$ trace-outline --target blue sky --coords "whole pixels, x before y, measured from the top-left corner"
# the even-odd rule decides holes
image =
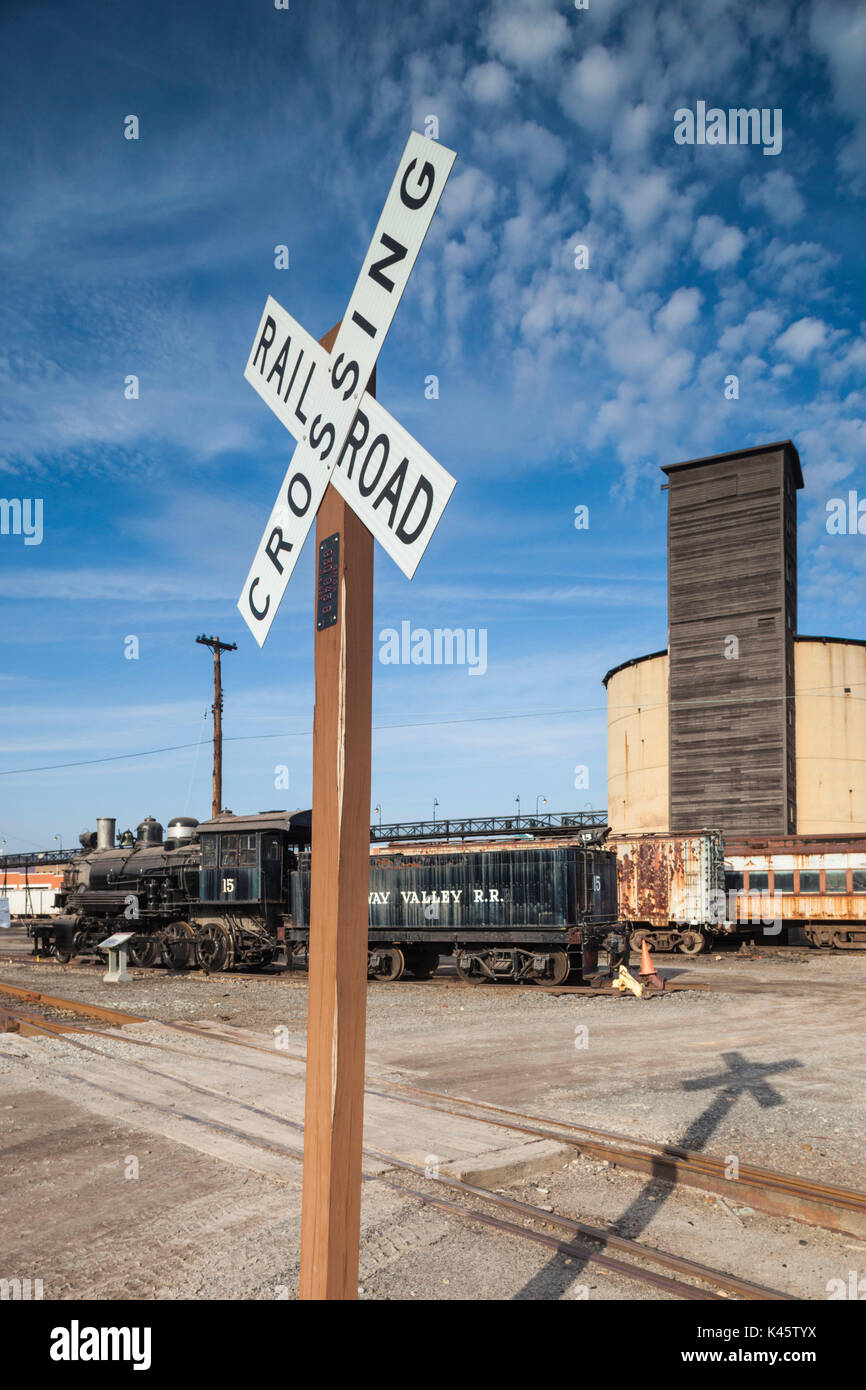
[[[225,803],[236,811],[310,804],[314,576],[309,541],[264,650],[259,652],[234,606],[293,444],[241,374],[268,293],[319,337],[346,305],[408,133],[432,116],[458,160],[379,362],[379,399],[459,481],[443,520],[411,584],[381,550],[376,557],[376,626],[487,629],[487,673],[473,678],[464,667],[374,665],[374,796],[386,820],[438,815],[502,813],[546,796],[550,810],[605,805],[604,671],[625,659],[666,645],[664,464],[790,436],[799,447],[807,486],[800,496],[800,631],[865,637],[866,537],[826,534],[827,499],[866,489],[864,241],[866,8],[840,0],[812,3],[626,0],[488,0],[477,5],[298,0],[280,11],[268,0],[192,5],[130,0],[123,5],[9,4],[2,16],[2,207],[0,211],[0,494],[44,501],[43,543],[0,535],[0,774],[0,831],[11,849],[71,842],[102,813],[134,825],[143,815],[210,814],[210,655],[193,641],[202,630],[239,644],[225,660]],[[783,148],[772,157],[758,145],[677,145],[673,113],[697,104],[782,109]],[[173,752],[46,771],[14,772],[178,745]],[[290,269],[274,269],[274,246],[289,246]],[[139,116],[140,139],[123,139],[128,114]],[[575,765],[589,767],[590,787],[574,789]],[[589,506],[589,530],[574,529],[577,505]],[[129,374],[140,378],[139,400],[123,396]],[[575,268],[575,245],[589,247],[589,268]],[[728,375],[739,376],[739,399],[724,398]],[[139,660],[123,656],[128,635],[139,638]],[[439,399],[424,398],[428,375],[439,377]],[[289,768],[289,791],[274,788],[279,766]]]

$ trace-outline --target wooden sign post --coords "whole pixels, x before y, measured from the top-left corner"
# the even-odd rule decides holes
[[[353,1299],[357,1297],[360,1220],[366,1007],[371,759],[373,612],[373,536],[334,488],[329,486],[316,517],[316,570],[315,704],[313,742],[313,804],[308,1006],[300,1288],[301,1299]],[[336,336],[336,327],[321,342],[330,349]]]
[[[357,1297],[360,1219],[368,933],[373,614],[373,537],[378,539],[410,579],[456,484],[452,478],[374,398],[374,371],[377,357],[455,159],[453,151],[412,133],[343,320],[318,343],[272,299],[268,298],[244,375],[297,440],[297,446],[237,605],[259,645],[263,644],[313,519],[317,516],[315,690],[308,1020],[300,1286],[302,1299],[353,1299]]]

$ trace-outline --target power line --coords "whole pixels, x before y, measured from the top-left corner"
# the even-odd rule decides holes
[[[610,706],[606,704],[562,709],[503,713],[483,716],[461,716],[456,718],[373,725],[373,732],[449,726],[481,722],[495,722],[534,718],[549,718],[601,712],[616,713],[620,711],[645,711],[664,708],[670,704],[669,700],[639,705]],[[131,753],[21,769],[0,770],[0,776],[21,775],[127,760],[201,747],[202,739],[196,742],[174,745]],[[807,696],[817,696],[825,698],[841,698],[840,687],[826,686],[797,692],[794,696],[747,696],[733,697],[723,696],[713,699],[675,700],[677,708],[692,705],[703,707],[728,706],[738,703],[755,703],[793,700]],[[312,729],[259,735],[233,736],[223,742],[256,741],[312,737]],[[866,696],[852,696],[858,702],[866,702]],[[824,695],[825,691],[837,692],[832,696]],[[863,685],[856,681],[851,687]]]

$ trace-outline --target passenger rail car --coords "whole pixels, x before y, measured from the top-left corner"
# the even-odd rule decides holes
[[[781,936],[787,929],[789,941],[803,938],[812,945],[845,949],[866,949],[866,836],[788,837],[771,840],[757,839],[725,844],[725,884],[730,913],[739,931]]]
[[[119,930],[131,931],[130,960],[135,965],[181,968],[194,963],[208,971],[269,964],[309,949],[310,811],[223,815],[200,825],[188,817],[171,820],[164,842],[162,826],[149,816],[115,848],[114,822],[106,818],[95,835],[85,831],[82,852],[65,873],[59,917],[33,928],[40,950],[50,947],[62,962],[77,954],[95,954],[104,938]],[[615,854],[578,838],[567,842],[416,846],[409,853],[391,846],[372,853],[369,901],[369,971],[376,979],[397,980],[407,969],[420,979],[431,975],[441,954],[455,952],[458,973],[465,979],[565,980],[572,972],[589,978],[598,972],[598,947],[607,945],[614,963],[628,955],[628,931],[618,926]]]

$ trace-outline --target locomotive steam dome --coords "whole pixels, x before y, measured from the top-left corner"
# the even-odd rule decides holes
[[[171,850],[191,843],[195,836],[199,823],[194,817],[174,817],[169,821],[166,834],[166,848]]]
[[[136,845],[140,847],[157,846],[163,843],[163,827],[154,817],[148,816],[137,826],[136,837]]]

